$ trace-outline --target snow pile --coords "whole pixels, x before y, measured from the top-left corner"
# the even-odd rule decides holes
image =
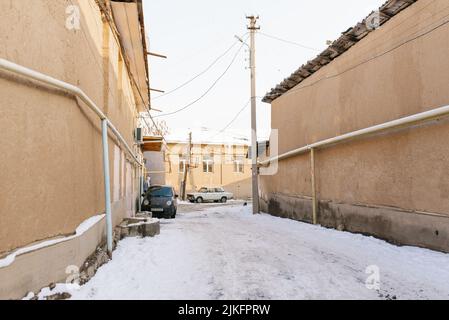
[[[37,296],[32,292],[31,292],[24,298],[21,300],[34,300],[32,299],[41,300],[47,300],[47,297],[53,296],[59,294],[64,294],[64,293],[76,290],[75,288],[78,288],[78,286],[74,284],[63,284],[61,283],[54,286],[56,287],[53,288],[47,287],[42,289],[37,295]]]

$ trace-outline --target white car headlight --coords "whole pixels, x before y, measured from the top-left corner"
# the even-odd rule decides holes
[[[146,200],[142,203],[146,206],[148,206],[150,204],[149,200]]]
[[[172,205],[172,201],[167,201],[166,205],[167,203],[167,206],[171,206]]]

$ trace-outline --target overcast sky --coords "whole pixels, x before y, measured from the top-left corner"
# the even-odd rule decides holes
[[[167,60],[150,57],[150,82],[152,88],[170,91],[193,77],[205,69],[219,56],[236,41],[233,35],[243,35],[247,32],[245,14],[255,14],[260,16],[259,24],[263,33],[298,43],[322,51],[326,46],[326,40],[335,40],[341,33],[358,22],[382,4],[385,0],[323,0],[319,1],[307,0],[189,0],[143,0],[146,20],[146,25],[151,51],[167,55]],[[221,130],[229,123],[248,101],[250,96],[248,51],[245,47],[240,53],[236,61],[212,91],[199,102],[186,110],[171,116],[159,118],[166,120],[171,131],[175,131],[179,128],[204,128],[208,130]],[[319,52],[269,38],[259,33],[256,38],[257,86],[257,95],[261,96],[310,59],[315,57]],[[205,74],[182,89],[164,97],[154,99],[160,94],[153,92],[152,108],[161,109],[165,113],[174,111],[183,107],[200,97],[226,69],[240,45],[236,45],[223,59]],[[258,127],[260,136],[268,136],[270,129],[270,105],[258,101]],[[250,110],[248,106],[227,131],[231,133],[241,132],[250,128]],[[155,111],[152,115],[161,115]]]

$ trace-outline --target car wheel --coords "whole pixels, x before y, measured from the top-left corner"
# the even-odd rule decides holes
[[[173,211],[172,219],[175,219],[176,217],[177,211],[175,208]]]
[[[197,203],[203,203],[204,202],[202,197],[198,197],[196,200]]]
[[[227,202],[227,198],[226,197],[222,197],[221,200],[222,203],[226,203]]]

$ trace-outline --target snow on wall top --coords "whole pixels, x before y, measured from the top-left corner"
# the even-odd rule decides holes
[[[250,132],[242,131],[225,132],[221,132],[203,127],[204,128],[184,129],[177,129],[176,131],[169,134],[165,137],[168,143],[187,143],[188,141],[189,133],[192,132],[192,144],[204,144],[227,145],[250,145]]]

